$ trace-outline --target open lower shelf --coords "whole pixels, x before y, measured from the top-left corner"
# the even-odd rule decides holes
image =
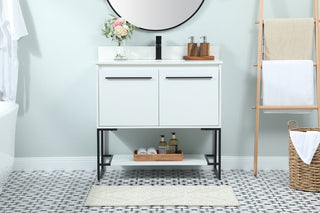
[[[104,173],[107,166],[122,166],[126,167],[133,166],[159,166],[157,167],[165,166],[163,167],[170,166],[213,166],[213,170],[219,180],[221,180],[221,128],[201,128],[201,130],[207,130],[214,131],[213,143],[213,147],[215,147],[215,152],[206,154],[184,154],[184,158],[183,161],[134,161],[134,154],[114,154],[110,153],[106,154],[104,144],[104,132],[116,131],[118,129],[97,129],[97,140],[98,144],[97,149],[97,177],[99,182]],[[161,160],[164,158],[156,158]]]
[[[184,158],[183,161],[134,161],[133,156],[134,155],[129,155],[115,154],[112,159],[111,166],[171,166],[197,166],[208,165],[204,155],[202,154],[184,154]]]

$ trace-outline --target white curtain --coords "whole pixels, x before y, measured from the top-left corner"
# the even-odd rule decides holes
[[[20,7],[19,0],[0,0],[0,98],[4,101],[16,102],[17,85],[18,79],[18,66],[17,47],[18,49],[17,41],[22,37],[28,35],[28,34]]]

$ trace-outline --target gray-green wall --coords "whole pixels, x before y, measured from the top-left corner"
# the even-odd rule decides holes
[[[96,152],[96,75],[97,46],[114,45],[111,41],[101,36],[101,29],[105,20],[112,12],[105,0],[20,0],[29,35],[19,41],[19,56],[20,62],[18,96],[18,102],[20,106],[17,124],[16,141],[16,157],[23,157],[94,156]],[[152,32],[137,30],[127,45],[153,45],[155,41],[155,35],[162,35],[164,45],[186,45],[188,36],[194,35],[198,42],[200,36],[207,35],[209,42],[220,46],[220,57],[224,61],[222,73],[222,154],[228,156],[248,156],[253,154],[255,111],[250,108],[255,104],[256,78],[256,70],[252,65],[256,63],[257,55],[257,44],[258,28],[254,23],[258,18],[258,0],[205,0],[203,6],[193,18],[178,28],[162,32]],[[316,126],[316,113],[308,115],[261,115],[260,148],[260,155],[270,156],[275,155],[286,156],[288,140],[286,122],[291,119],[296,119],[303,126]],[[128,153],[141,146],[156,145],[160,134],[165,133],[168,138],[171,130],[123,130],[110,134],[111,153]],[[267,0],[265,4],[265,18],[282,17],[313,17],[313,0]],[[212,137],[210,133],[197,130],[175,130],[185,152],[201,153],[210,151]]]

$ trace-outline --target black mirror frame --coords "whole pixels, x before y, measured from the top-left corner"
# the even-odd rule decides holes
[[[202,0],[201,4],[199,6],[191,16],[189,17],[184,21],[179,24],[169,28],[159,29],[148,29],[140,27],[137,26],[137,28],[148,31],[164,31],[172,29],[182,25],[183,24],[190,20],[199,10],[203,4],[205,0]],[[114,8],[109,1],[110,0],[107,0],[108,3],[111,8],[116,14],[119,17],[121,17],[120,13],[119,15],[118,13]]]

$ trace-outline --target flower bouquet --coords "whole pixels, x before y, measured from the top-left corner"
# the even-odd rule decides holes
[[[128,39],[130,39],[134,29],[135,29],[135,26],[127,21],[123,18],[117,18],[114,16],[110,19],[106,20],[104,25],[104,29],[102,29],[102,34],[107,38],[111,38],[112,40],[117,42],[116,57],[115,59],[126,59],[126,55],[124,47],[121,45]]]

